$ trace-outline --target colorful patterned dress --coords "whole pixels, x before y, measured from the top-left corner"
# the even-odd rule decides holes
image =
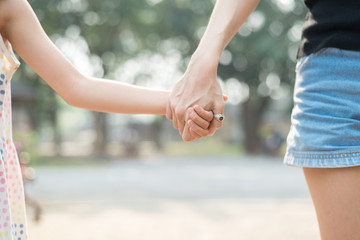
[[[11,92],[10,81],[14,72],[15,72],[20,63],[16,58],[9,43],[4,41],[0,34],[0,240],[24,240],[28,239],[27,234],[25,207],[23,183],[20,166],[12,137],[11,101]]]

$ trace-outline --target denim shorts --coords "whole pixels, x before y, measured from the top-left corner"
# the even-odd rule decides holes
[[[293,166],[317,168],[327,168],[350,167],[360,165],[360,52],[354,51],[342,50],[335,48],[327,48],[299,59],[296,68],[296,79],[294,91],[294,106],[291,117],[291,126],[289,134],[287,138],[287,151],[284,160],[284,164]]]

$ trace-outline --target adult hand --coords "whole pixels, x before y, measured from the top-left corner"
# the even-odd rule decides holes
[[[168,119],[173,121],[173,126],[178,130],[184,141],[191,141],[204,136],[190,132],[189,126],[186,123],[188,119],[187,113],[187,109],[195,105],[198,105],[202,107],[206,110],[211,111],[215,114],[219,113],[223,115],[224,109],[224,101],[222,91],[219,83],[217,80],[217,68],[218,58],[211,58],[211,54],[206,53],[204,54],[194,54],[185,73],[173,89],[170,95],[166,115]],[[221,127],[222,123],[219,121],[211,121],[209,129],[208,135],[213,135],[217,129]]]

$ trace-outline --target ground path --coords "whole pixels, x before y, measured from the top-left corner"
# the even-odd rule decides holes
[[[30,237],[35,240],[212,240],[319,240],[319,236],[314,212],[301,169],[283,166],[281,159],[265,159],[265,157],[215,157],[211,158],[199,157],[156,157],[139,161],[132,160],[112,161],[99,166],[71,167],[36,167],[38,177],[36,182],[28,186],[28,191],[41,200],[44,207],[43,220],[38,224],[30,221]]]

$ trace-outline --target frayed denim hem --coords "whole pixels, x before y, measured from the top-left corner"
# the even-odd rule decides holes
[[[317,152],[311,153],[287,152],[284,158],[284,164],[288,166],[302,167],[317,168],[336,168],[351,167],[360,166],[360,150],[359,152],[355,152],[333,153],[325,153]]]

